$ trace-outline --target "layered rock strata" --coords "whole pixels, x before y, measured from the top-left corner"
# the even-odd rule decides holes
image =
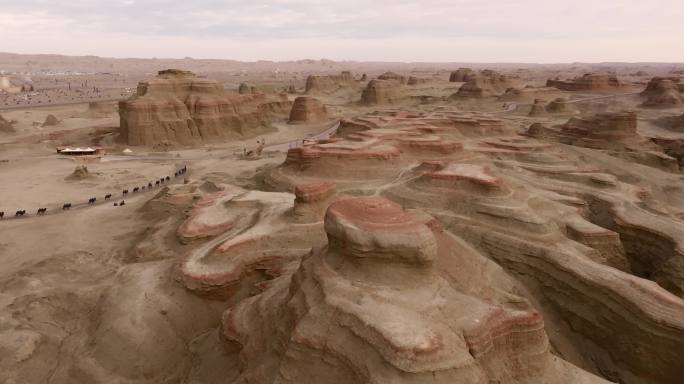
[[[352,87],[356,82],[350,71],[344,71],[337,75],[312,75],[307,78],[305,88],[305,93],[309,93],[322,92],[326,93],[335,91],[340,89]]]
[[[656,77],[650,80],[645,90],[640,95],[645,99],[642,105],[646,107],[660,107],[667,108],[676,107],[682,105],[683,99],[678,88],[678,78],[664,78]]]
[[[455,255],[461,248],[456,240],[444,234],[429,216],[408,214],[396,204],[381,198],[342,199],[329,207],[325,218],[328,246],[314,251],[305,259],[290,281],[281,279],[261,294],[243,301],[225,312],[222,321],[222,335],[228,348],[240,353],[241,371],[236,383],[348,383],[352,382],[395,383],[415,383],[427,380],[438,383],[532,382],[561,383],[604,383],[604,381],[567,364],[550,354],[542,316],[523,305],[512,307],[497,302],[494,297],[467,289],[450,273],[462,274],[453,263]]]
[[[292,124],[297,123],[318,122],[327,119],[327,111],[325,106],[317,99],[312,97],[301,96],[296,98],[291,110],[288,122]]]
[[[321,221],[325,212],[336,192],[336,187],[335,183],[329,182],[313,182],[315,183],[300,184],[295,186],[295,203],[293,211],[293,215],[296,222],[314,222]]]
[[[188,71],[174,70],[160,71],[157,77],[139,83],[136,96],[119,103],[120,126],[122,139],[130,145],[158,146],[163,145],[189,145],[217,140],[242,138],[262,133],[270,129],[268,117],[260,115],[258,106],[268,101],[264,95],[236,95],[226,93],[221,85],[213,80],[198,77]]]
[[[364,90],[363,90],[361,98],[361,103],[365,105],[390,104],[398,100],[400,83],[394,80],[390,80],[374,79],[369,82]]]

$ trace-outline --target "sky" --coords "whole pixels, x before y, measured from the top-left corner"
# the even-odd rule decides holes
[[[330,1],[296,0],[0,0],[0,52],[47,53],[73,55],[95,55],[109,57],[210,58],[248,61],[313,59],[420,62],[538,62],[542,63],[623,61],[628,62],[684,62],[684,0],[429,0],[415,1],[393,0],[342,0]]]

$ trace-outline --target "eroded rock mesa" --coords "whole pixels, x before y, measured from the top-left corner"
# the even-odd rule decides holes
[[[332,92],[342,88],[348,88],[353,86],[356,82],[350,71],[344,71],[337,75],[311,75],[306,79],[305,93],[324,92],[322,93]]]
[[[476,75],[469,78],[467,82],[460,87],[454,97],[463,98],[478,98],[496,96],[501,96],[508,88],[512,87],[511,79],[507,76],[491,70],[483,70]]]
[[[401,85],[400,81],[375,79],[370,81],[362,93],[361,103],[365,105],[388,104],[395,102],[399,96],[399,88]]]
[[[577,78],[567,80],[549,79],[546,84],[549,87],[553,87],[567,91],[595,91],[612,90],[623,87],[623,83],[615,75],[589,73]]]
[[[217,81],[198,77],[192,72],[172,69],[162,71],[154,78],[139,83],[136,95],[119,103],[120,126],[122,139],[130,145],[160,146],[169,145],[189,145],[223,139],[235,139],[260,134],[270,129],[269,118],[259,113],[258,107],[268,101],[265,95],[241,95],[227,93]]]
[[[297,123],[317,122],[327,119],[327,111],[325,106],[317,99],[312,97],[301,96],[296,98],[291,110],[288,122],[292,124]]]
[[[450,72],[449,82],[466,82],[473,78],[476,74],[471,68],[460,68],[455,71]]]
[[[646,107],[662,107],[666,108],[676,107],[682,105],[683,99],[678,87],[679,79],[675,77],[671,78],[654,77],[654,78],[650,80],[645,90],[640,95],[645,99],[642,105]]]

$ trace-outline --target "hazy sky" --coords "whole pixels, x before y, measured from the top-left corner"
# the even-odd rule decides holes
[[[684,61],[684,0],[431,0],[415,1],[393,0],[345,0],[330,1],[296,0],[241,1],[225,0],[0,0],[0,51],[23,53],[52,53],[125,57],[184,57],[253,60],[261,59],[278,60],[327,58],[336,60],[513,62]]]

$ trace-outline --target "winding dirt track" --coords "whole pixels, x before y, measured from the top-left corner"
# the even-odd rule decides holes
[[[112,194],[111,200],[105,200],[103,196],[97,196],[97,201],[91,205],[86,201],[79,203],[72,203],[69,210],[62,210],[62,204],[69,202],[69,201],[55,205],[50,205],[42,207],[35,207],[30,211],[27,210],[26,214],[22,216],[15,216],[15,211],[5,211],[3,217],[0,222],[33,218],[70,212],[69,211],[108,204],[112,205],[126,199],[130,199],[156,191],[169,184],[174,184],[180,182],[184,179],[183,175],[177,175],[179,176],[169,175],[170,179],[169,181],[157,185],[152,181],[153,187],[133,193],[133,187],[128,187],[129,194],[125,195],[121,192]],[[265,151],[287,152],[291,148],[302,146],[305,140],[318,140],[327,139],[331,136],[336,133],[340,125],[339,119],[329,128],[317,134],[307,138],[294,140],[288,142],[269,145],[264,148]],[[109,161],[126,160],[151,160],[147,157],[133,156],[122,157],[109,159]],[[37,208],[47,208],[47,211],[42,215],[37,214]],[[168,161],[169,157],[158,158],[161,160]],[[210,157],[210,156],[193,159],[198,160]]]
[[[162,189],[166,185],[179,183],[183,181],[185,174],[169,175],[170,180],[159,184],[155,184],[156,180],[152,180],[152,188],[146,188],[137,192],[133,192],[133,187],[128,187],[129,194],[125,195],[121,192],[117,193],[112,193],[111,199],[105,200],[105,196],[96,196],[97,200],[95,203],[89,203],[86,201],[79,203],[73,203],[69,209],[62,209],[62,204],[71,202],[67,201],[58,205],[50,205],[39,208],[47,208],[47,211],[42,215],[37,214],[38,206],[31,211],[27,211],[25,215],[21,216],[15,216],[15,212],[4,212],[4,216],[0,222],[33,218],[64,213],[74,210],[83,209],[89,207],[118,203],[127,199],[132,199],[145,194]]]

